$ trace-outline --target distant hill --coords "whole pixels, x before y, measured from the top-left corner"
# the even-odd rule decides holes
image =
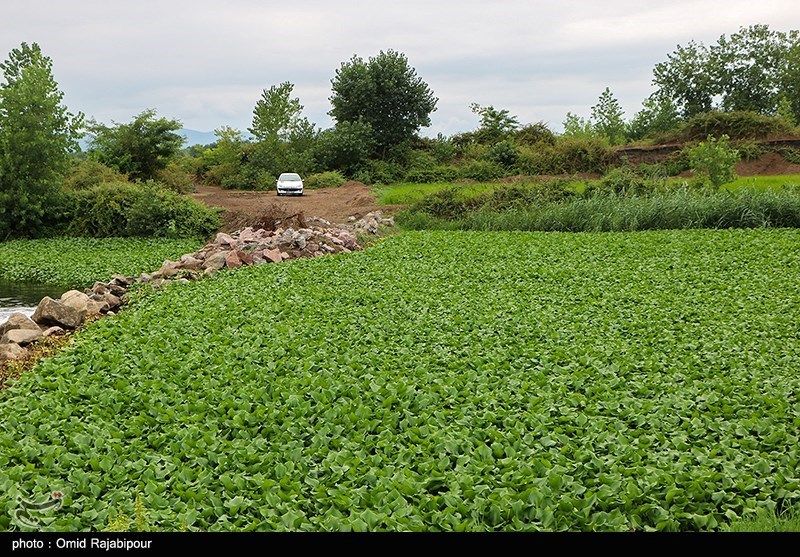
[[[185,137],[186,139],[184,146],[185,147],[196,145],[208,145],[215,142],[217,138],[213,132],[203,132],[195,130],[182,128],[176,132],[177,134]]]

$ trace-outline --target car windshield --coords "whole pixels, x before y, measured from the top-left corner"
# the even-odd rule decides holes
[[[296,174],[281,174],[279,178],[279,180],[284,181],[301,181],[300,175]]]

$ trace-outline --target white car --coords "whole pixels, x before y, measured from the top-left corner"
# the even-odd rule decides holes
[[[277,196],[286,195],[303,195],[303,182],[300,176],[295,173],[281,173],[276,182]]]

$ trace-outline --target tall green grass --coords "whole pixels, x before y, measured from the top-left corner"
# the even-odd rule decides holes
[[[645,196],[622,196],[610,194],[576,198],[562,203],[545,203],[500,211],[484,207],[467,213],[459,219],[446,220],[415,210],[400,212],[397,223],[408,229],[562,231],[629,231],[667,229],[800,227],[800,193],[792,189],[741,190],[728,192],[700,193],[686,187]]]

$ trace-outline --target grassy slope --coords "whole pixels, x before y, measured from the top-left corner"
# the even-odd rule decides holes
[[[141,493],[154,527],[216,529],[548,529],[713,528],[759,507],[800,501],[797,376],[800,281],[799,232],[794,230],[702,230],[622,234],[406,233],[354,255],[225,272],[198,283],[173,287],[80,334],[77,347],[45,362],[0,398],[0,508],[13,509],[16,496],[32,497],[62,488],[65,506],[50,518],[51,529],[102,528],[118,508],[132,516],[135,493]],[[9,513],[0,513],[0,528],[10,528]]]
[[[94,281],[109,279],[112,274],[135,275],[157,269],[165,259],[175,259],[186,253],[191,253],[203,245],[200,241],[181,239],[106,238],[56,238],[35,240],[19,240],[0,243],[0,279],[41,282],[79,288],[91,286]]]

